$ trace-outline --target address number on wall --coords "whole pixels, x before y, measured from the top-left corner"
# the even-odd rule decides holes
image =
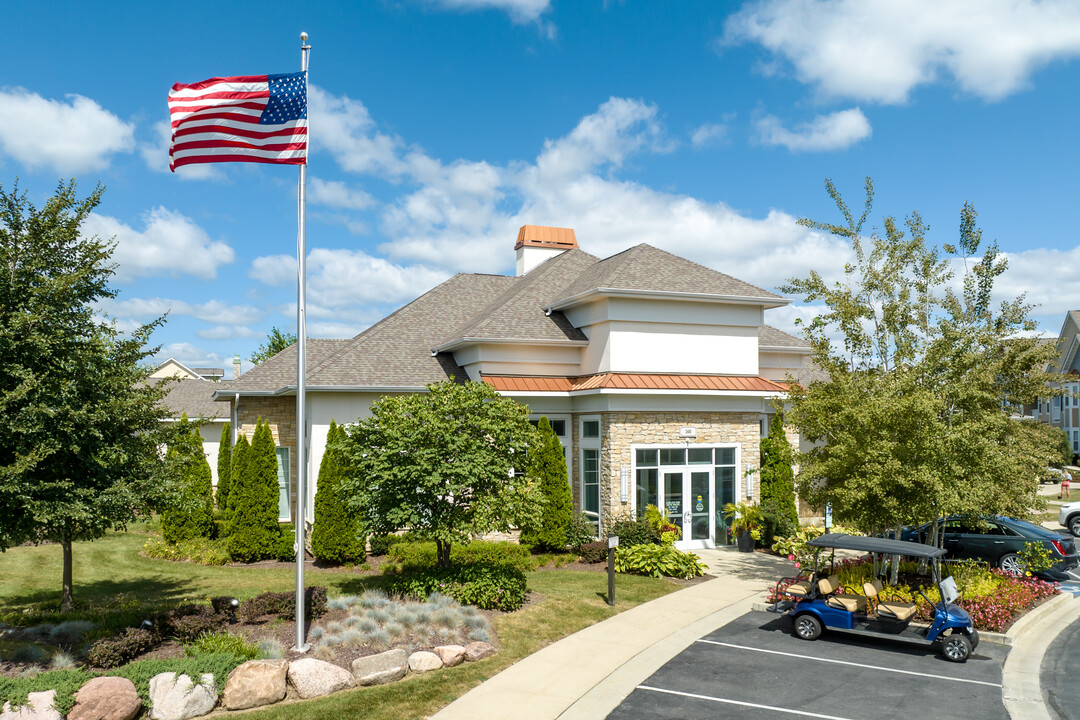
[[[688,438],[693,438],[697,436],[696,428],[692,427],[681,427],[679,430],[679,437]]]

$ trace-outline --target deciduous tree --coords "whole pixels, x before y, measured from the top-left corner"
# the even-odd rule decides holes
[[[371,406],[371,416],[346,427],[347,438],[340,443],[349,471],[342,485],[351,509],[364,515],[370,531],[387,533],[409,528],[436,541],[439,567],[449,566],[451,544],[469,540],[471,535],[535,524],[540,498],[524,476],[515,477],[515,470],[525,470],[526,451],[535,441],[535,429],[530,425],[528,407],[500,396],[485,383],[446,381],[429,385],[426,393],[383,397]]]
[[[77,199],[75,182],[62,183],[41,208],[35,207],[17,185],[9,192],[0,187],[0,550],[30,539],[57,541],[63,553],[61,609],[69,611],[73,602],[73,542],[100,538],[109,529],[121,529],[162,496],[152,474],[159,461],[158,448],[171,432],[160,420],[169,414],[162,402],[166,389],[162,384],[148,382],[150,368],[145,362],[157,349],[146,347],[152,330],[163,322],[163,317],[126,335],[96,313],[96,304],[117,294],[108,284],[113,273],[110,257],[115,245],[109,240],[81,235],[80,226],[102,198],[100,185],[86,199]]]
[[[996,514],[1022,516],[1038,505],[1037,478],[1057,451],[1047,426],[1011,418],[1009,409],[1049,392],[1046,383],[1061,379],[1043,370],[1057,349],[1034,338],[1029,306],[1023,296],[994,304],[994,283],[1008,267],[995,243],[983,244],[972,204],[965,204],[960,214],[959,243],[942,245],[943,254],[926,242],[927,226],[915,212],[902,225],[889,216],[867,238],[862,229],[872,210],[873,186],[867,178],[865,209],[857,221],[831,182],[825,183],[845,221],[840,225],[802,220],[803,225],[844,238],[851,245],[852,261],[842,269],[840,282],[826,282],[819,271],[789,282],[783,291],[823,305],[823,311],[806,327],[815,362],[830,379],[792,388],[786,420],[817,446],[799,457],[798,493],[819,507],[831,502],[836,520],[870,530],[928,521],[946,514]]]
[[[297,342],[296,334],[289,333],[284,333],[274,326],[267,336],[267,340],[253,353],[249,360],[257,365],[272,357],[283,350]]]

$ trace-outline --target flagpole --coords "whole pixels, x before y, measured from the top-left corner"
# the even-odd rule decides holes
[[[306,652],[310,647],[305,641],[305,584],[306,512],[305,508],[307,469],[306,379],[306,156],[305,162],[299,165],[297,264],[298,270],[297,353],[297,405],[296,422],[297,492],[295,526],[296,548],[296,640],[295,651]],[[300,34],[302,70],[305,86],[305,102],[307,97],[307,79],[310,47],[307,43],[308,36],[306,32]]]

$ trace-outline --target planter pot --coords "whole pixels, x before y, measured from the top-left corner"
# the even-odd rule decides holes
[[[751,531],[742,531],[737,536],[737,547],[740,552],[753,552],[755,542],[750,532]]]

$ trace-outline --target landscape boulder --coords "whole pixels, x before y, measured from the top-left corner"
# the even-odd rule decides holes
[[[450,645],[435,647],[434,651],[439,657],[445,667],[454,667],[460,664],[464,661],[465,653],[465,649],[462,645]]]
[[[229,675],[223,692],[222,703],[227,710],[238,710],[258,707],[278,702],[285,697],[287,672],[289,663],[284,659],[276,660],[250,660],[236,667]]]
[[[75,703],[68,715],[68,720],[133,720],[138,714],[142,706],[142,702],[132,681],[126,678],[105,676],[94,678],[81,687],[75,695]]]
[[[484,642],[477,641],[470,643],[464,647],[466,661],[471,662],[477,661],[491,656],[496,653],[496,648],[491,644]]]
[[[396,648],[376,655],[358,658],[352,662],[353,675],[358,685],[365,686],[384,684],[397,681],[404,677],[408,669],[408,656],[405,650],[400,648]]]
[[[424,673],[441,668],[443,664],[439,656],[432,652],[424,651],[420,651],[410,654],[408,663],[410,671],[417,673]]]
[[[354,687],[356,683],[352,673],[345,669],[331,663],[311,658],[304,658],[290,663],[288,667],[287,676],[289,684],[293,686],[300,697],[306,699],[326,695],[341,690]]]
[[[55,709],[56,690],[48,690],[48,691],[28,693],[27,702],[16,709],[12,709],[10,702],[5,702],[0,713],[0,720],[63,720],[63,716]]]
[[[207,714],[213,709],[217,701],[217,695],[213,674],[202,674],[199,683],[195,683],[187,674],[177,675],[173,672],[164,672],[151,678],[149,684],[149,696],[151,703],[149,717],[153,720],[182,720]]]

